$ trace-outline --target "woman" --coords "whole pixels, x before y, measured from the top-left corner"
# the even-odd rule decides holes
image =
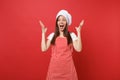
[[[56,19],[56,23],[55,32],[50,34],[47,38],[47,42],[46,39],[45,34],[47,30],[47,29],[41,21],[40,20],[40,24],[42,29],[42,35],[41,46],[41,50],[44,51],[49,50],[47,49],[51,46],[50,45],[52,46],[52,51],[51,58],[50,62],[47,76],[46,80],[78,80],[77,75],[73,61],[72,57],[73,47],[76,51],[80,52],[82,50],[81,35],[81,27],[83,26],[84,20],[82,20],[79,26],[80,27],[76,27],[77,35],[77,37],[72,31],[71,34],[68,30],[68,26],[70,26],[72,21],[71,16],[66,10],[60,10],[57,14]]]

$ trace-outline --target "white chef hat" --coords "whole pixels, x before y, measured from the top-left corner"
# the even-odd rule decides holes
[[[65,10],[61,10],[57,13],[56,18],[57,20],[58,16],[62,15],[63,16],[65,17],[68,25],[70,26],[72,22],[72,16],[68,13],[69,12]]]

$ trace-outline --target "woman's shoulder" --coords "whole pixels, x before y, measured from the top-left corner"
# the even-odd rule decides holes
[[[47,38],[47,39],[52,40],[53,36],[54,36],[54,32],[53,32],[49,34]]]
[[[70,37],[71,35],[72,41],[78,40],[77,39],[77,37],[75,33],[74,32],[70,32]]]
[[[72,36],[77,35],[73,32],[70,32],[71,37]]]
[[[52,32],[48,35],[54,35],[54,32]]]

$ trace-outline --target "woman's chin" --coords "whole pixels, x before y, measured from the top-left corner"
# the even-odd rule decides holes
[[[65,30],[63,29],[58,30],[61,32],[62,32]]]

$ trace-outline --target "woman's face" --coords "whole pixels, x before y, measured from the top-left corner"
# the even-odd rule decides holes
[[[59,15],[57,24],[59,28],[59,31],[64,31],[65,28],[67,23],[66,18],[64,16],[60,16]]]

